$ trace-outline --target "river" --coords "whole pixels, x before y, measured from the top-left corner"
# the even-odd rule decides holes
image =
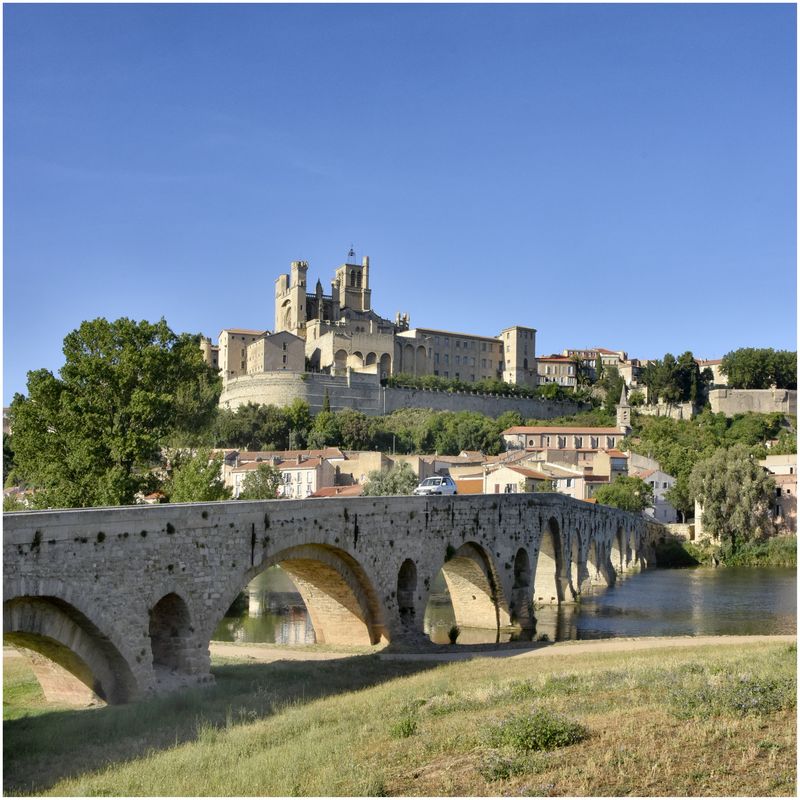
[[[654,569],[624,577],[613,587],[583,598],[581,604],[536,607],[537,636],[545,635],[552,641],[622,637],[690,635],[796,634],[797,573],[793,568],[698,568]],[[314,630],[300,596],[286,574],[274,566],[258,576],[248,587],[249,598],[243,598],[232,615],[224,617],[212,638],[222,641],[269,642],[284,644],[309,644],[315,642]],[[446,643],[455,619],[441,573],[434,582],[425,618],[425,630],[436,643]],[[497,632],[463,628],[457,642],[464,644],[497,641]],[[500,640],[508,640],[513,634],[500,634]]]

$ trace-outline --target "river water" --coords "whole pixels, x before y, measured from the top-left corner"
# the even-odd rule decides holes
[[[584,597],[579,605],[543,606],[535,609],[537,624],[535,636],[545,635],[552,641],[622,637],[694,635],[755,634],[796,634],[797,573],[794,568],[698,568],[654,569],[624,577],[615,587]],[[270,642],[285,644],[309,644],[315,641],[314,630],[300,596],[286,574],[278,568],[270,568],[248,586],[249,599],[243,598],[235,613],[224,618],[215,632],[214,638],[221,641]],[[455,620],[441,573],[434,582],[425,618],[425,630],[436,643],[446,643]],[[475,629],[462,629],[458,639],[459,645],[509,640],[513,635]]]

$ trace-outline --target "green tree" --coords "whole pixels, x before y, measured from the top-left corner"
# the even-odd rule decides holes
[[[624,383],[624,379],[621,377],[617,368],[613,366],[610,366],[605,369],[602,379],[596,384],[605,391],[604,407],[605,411],[611,415],[616,413],[616,407],[620,399]]]
[[[341,436],[339,428],[337,415],[330,411],[323,410],[316,415],[308,435],[308,446],[317,449],[322,449],[328,447],[339,446],[341,443]]]
[[[193,456],[180,458],[173,468],[171,476],[164,488],[170,502],[213,502],[229,499],[231,491],[225,486],[221,476],[222,454],[211,455],[209,451],[203,449]]]
[[[596,491],[594,496],[598,503],[633,512],[640,512],[653,505],[653,494],[652,487],[640,478],[629,476],[619,476],[611,483],[601,487]]]
[[[747,389],[767,389],[774,385],[778,388],[796,389],[797,379],[796,352],[786,351],[776,351],[771,348],[741,348],[724,355],[720,369],[727,377],[727,383],[730,388]]]
[[[637,407],[645,404],[645,398],[644,394],[640,391],[634,391],[630,393],[628,400],[631,407]]]
[[[280,470],[269,464],[262,464],[245,477],[239,497],[240,500],[265,500],[277,498],[279,488],[282,482],[282,475]]]
[[[369,472],[367,481],[364,486],[364,495],[375,496],[410,495],[419,483],[419,480],[408,463],[404,462],[386,471],[377,470]]]
[[[708,458],[698,462],[692,470],[689,483],[692,494],[702,506],[702,518],[703,528],[722,540],[734,554],[739,546],[766,533],[769,522],[769,507],[775,492],[774,481],[756,461],[745,445],[738,444],[728,449],[720,449]]]
[[[100,318],[83,324],[64,339],[65,363],[58,378],[45,369],[28,373],[27,396],[16,394],[10,412],[14,436],[15,457],[21,476],[35,489],[34,502],[37,507],[77,507],[130,504],[138,492],[153,486],[149,468],[157,459],[160,446],[172,435],[198,436],[209,427],[214,417],[221,384],[215,370],[204,362],[196,336],[172,333],[164,319],[154,324],[123,318],[113,322]]]

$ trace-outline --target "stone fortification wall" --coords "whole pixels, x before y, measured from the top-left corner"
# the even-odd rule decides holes
[[[714,413],[723,413],[727,416],[748,412],[767,413],[780,413],[796,415],[796,390],[777,389],[755,390],[733,389],[716,389],[709,392],[709,402]]]
[[[306,400],[314,414],[322,410],[326,391],[333,411],[352,407],[369,415],[387,414],[402,408],[427,408],[446,411],[475,411],[495,418],[506,411],[517,411],[525,418],[546,419],[576,413],[586,408],[586,404],[568,401],[508,397],[466,392],[452,392],[406,388],[381,388],[377,375],[349,371],[346,376],[333,376],[322,373],[306,373],[282,371],[242,377],[228,381],[220,399],[220,406],[233,409],[247,403],[288,405],[296,398]]]
[[[666,417],[678,420],[687,420],[692,418],[697,411],[691,402],[677,404],[667,403],[661,403],[636,407],[637,412],[644,415],[662,417]]]

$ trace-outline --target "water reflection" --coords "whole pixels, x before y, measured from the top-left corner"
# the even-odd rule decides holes
[[[677,570],[651,570],[625,577],[615,587],[588,595],[578,605],[540,606],[535,608],[537,638],[544,634],[551,641],[621,637],[693,635],[771,634],[796,632],[796,570],[788,568],[698,568]],[[213,637],[226,641],[308,644],[315,642],[313,627],[294,584],[279,568],[275,567],[264,572],[248,586],[242,603],[235,613],[223,619]],[[435,643],[449,643],[449,630],[457,623],[444,580],[440,574],[433,583],[424,619],[424,630]],[[488,643],[532,636],[530,632],[502,631],[461,628],[458,644]]]

